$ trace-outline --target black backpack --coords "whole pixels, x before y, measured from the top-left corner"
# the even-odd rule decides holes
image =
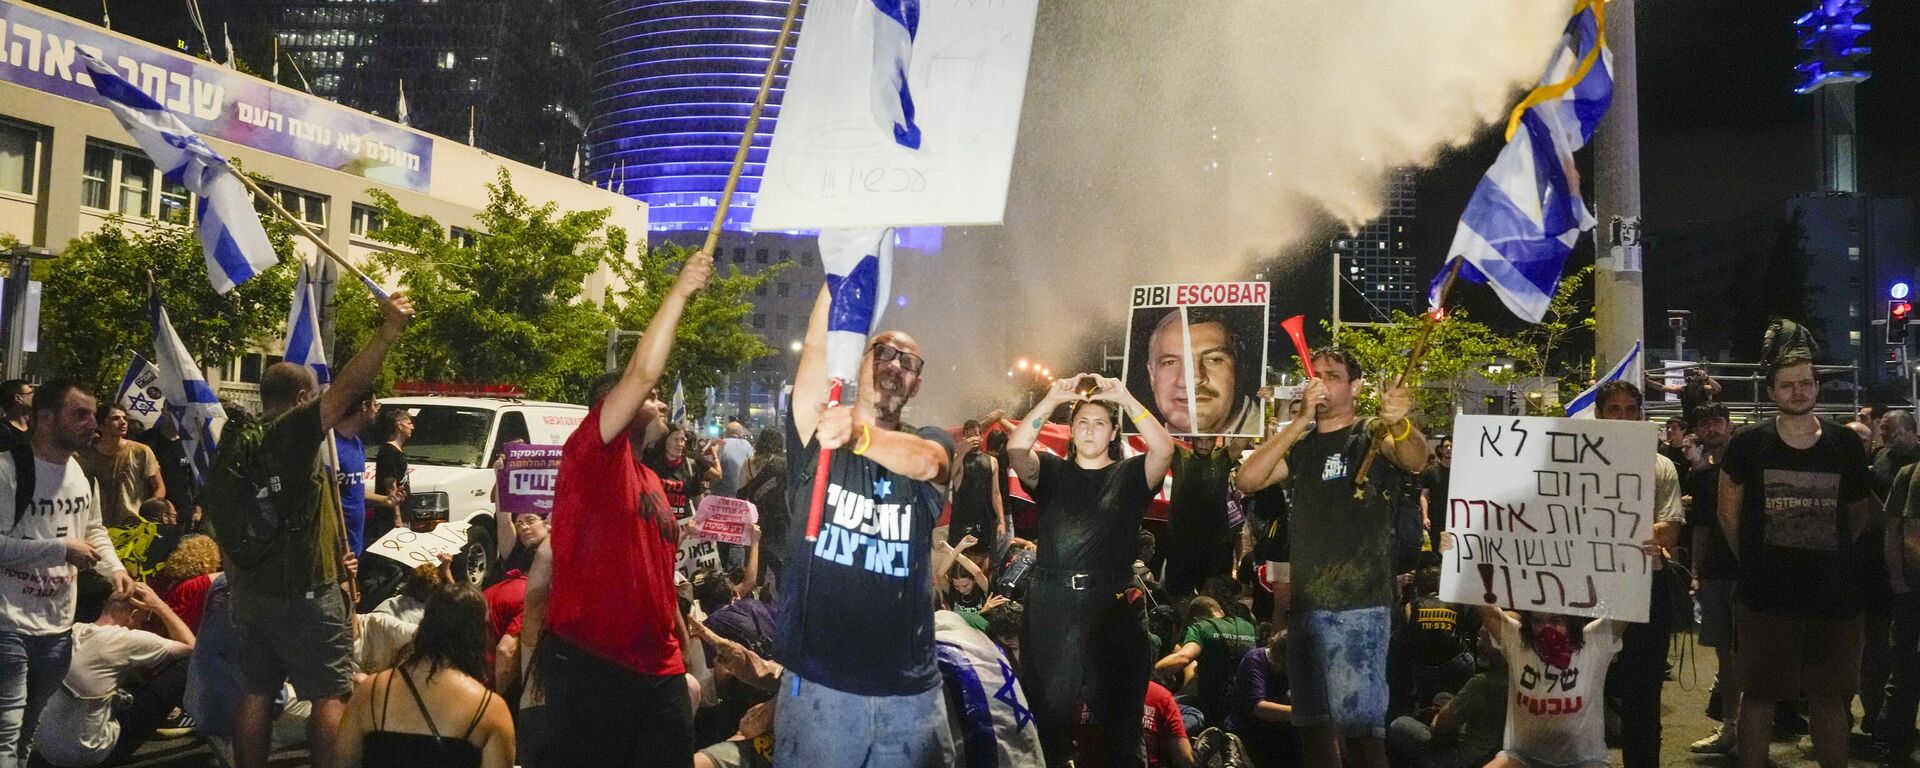
[[[12,525],[17,527],[25,512],[32,505],[35,488],[35,462],[31,444],[23,438],[9,448],[9,452],[14,462],[16,479],[15,506]]]
[[[264,441],[265,425],[250,421],[224,434],[202,488],[201,503],[210,533],[225,555],[237,566],[247,568],[258,566],[276,553],[298,531],[299,521],[281,512],[280,498],[283,490],[282,479],[273,473],[266,459]]]

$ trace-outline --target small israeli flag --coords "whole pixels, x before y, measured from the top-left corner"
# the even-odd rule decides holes
[[[144,429],[153,427],[166,403],[157,385],[160,372],[146,359],[136,352],[117,390],[115,402],[125,410],[131,420],[137,423]]]
[[[871,0],[875,15],[873,21],[873,69],[871,83],[871,102],[873,111],[882,128],[890,130],[895,142],[909,149],[919,149],[921,145],[921,129],[914,123],[915,109],[908,83],[908,73],[920,19],[920,0]]]
[[[210,279],[216,291],[224,293],[277,263],[277,257],[255,212],[247,190],[226,161],[164,106],[125,80],[97,58],[89,54],[84,59],[94,87],[122,125],[169,180],[176,181],[198,196],[196,218]]]
[[[287,327],[284,361],[310,368],[319,387],[323,388],[330,383],[331,375],[322,342],[309,265],[303,261],[294,285]]]
[[[172,326],[156,287],[150,290],[149,308],[156,356],[152,362],[160,374],[157,383],[167,402],[166,409],[180,429],[183,449],[190,458],[197,483],[207,475],[220,430],[228,419],[217,396]]]
[[[858,383],[860,363],[866,351],[868,337],[877,327],[889,295],[894,229],[874,230],[827,229],[820,232],[818,240],[830,298],[826,352],[827,375],[850,386]]]

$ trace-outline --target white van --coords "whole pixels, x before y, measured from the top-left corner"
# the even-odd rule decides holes
[[[483,569],[501,554],[495,519],[495,461],[507,443],[520,442],[537,445],[562,445],[589,412],[585,406],[494,397],[424,395],[381,398],[381,406],[405,406],[413,417],[414,431],[405,448],[409,464],[406,521],[437,519],[470,525],[469,540],[486,550],[483,558],[469,558],[468,567]]]

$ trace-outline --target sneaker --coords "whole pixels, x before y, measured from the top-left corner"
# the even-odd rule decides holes
[[[176,713],[155,730],[155,736],[160,739],[175,739],[185,737],[193,734],[197,725],[194,719],[183,712],[176,711]]]
[[[1723,726],[1717,728],[1709,735],[1692,743],[1689,748],[1691,752],[1696,754],[1729,755],[1735,751],[1736,741],[1734,733]]]

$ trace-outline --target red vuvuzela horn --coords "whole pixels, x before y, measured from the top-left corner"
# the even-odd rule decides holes
[[[1311,353],[1304,336],[1304,316],[1297,315],[1280,322],[1281,327],[1293,341],[1307,377],[1314,378],[1315,374],[1311,360]]]

